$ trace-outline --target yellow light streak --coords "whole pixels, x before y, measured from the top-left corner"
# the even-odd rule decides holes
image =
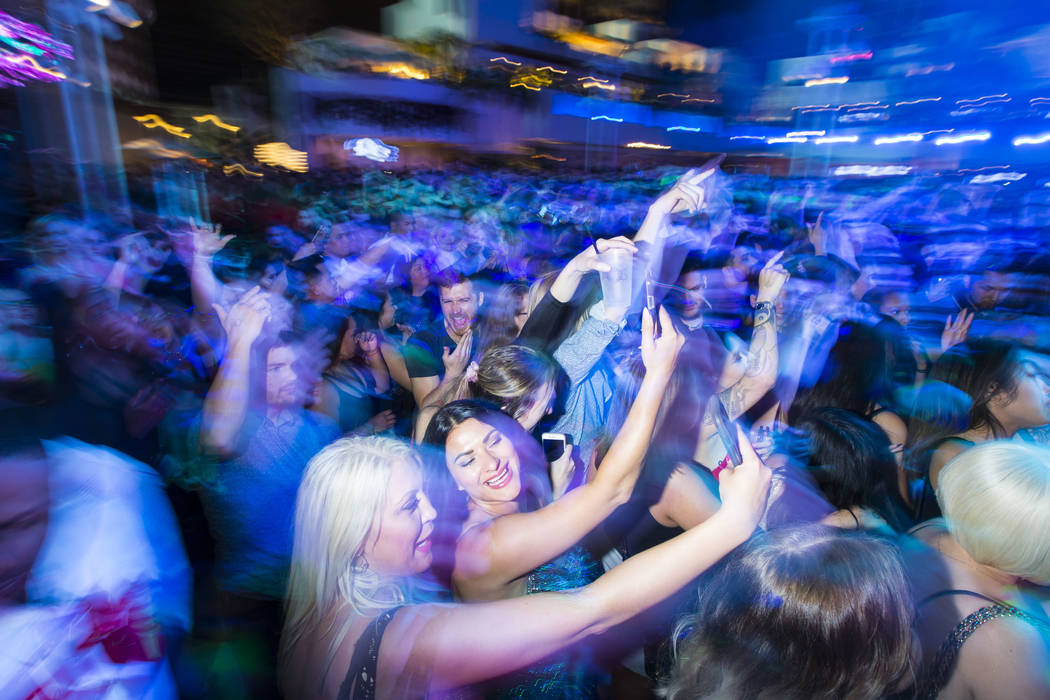
[[[370,66],[373,72],[386,73],[397,77],[420,80],[425,80],[430,77],[428,72],[414,67],[404,63],[383,63]]]
[[[166,122],[158,114],[136,115],[133,118],[145,127],[150,129],[159,127],[168,133],[183,138],[191,138],[190,134],[186,133],[184,128],[175,126]]]
[[[305,172],[309,171],[308,162],[308,156],[306,152],[293,149],[285,142],[273,142],[258,145],[254,149],[254,156],[256,160],[267,165],[278,166],[297,172]]]
[[[138,150],[145,150],[154,155],[166,158],[177,158],[182,157],[193,158],[192,154],[182,150],[168,149],[155,139],[138,139],[123,144],[123,148]]]
[[[248,170],[245,166],[239,163],[223,166],[223,173],[228,176],[236,172],[246,176],[262,178],[264,175],[261,173]]]
[[[223,122],[216,114],[205,114],[191,117],[198,123],[210,122],[219,128],[236,133],[242,128],[225,122]]]
[[[25,54],[9,59],[9,63],[27,63],[37,70],[50,75],[60,80],[67,78],[68,76],[60,71],[53,69],[43,67],[36,61],[34,57],[27,54]]]

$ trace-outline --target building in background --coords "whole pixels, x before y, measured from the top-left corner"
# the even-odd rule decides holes
[[[307,152],[318,166],[338,166],[346,161],[341,146],[346,139],[370,135],[396,144],[402,149],[403,165],[453,158],[456,152],[487,153],[555,160],[568,159],[586,167],[613,167],[641,152],[678,149],[687,158],[711,149],[722,129],[724,109],[721,88],[726,52],[674,39],[651,11],[647,20],[608,16],[592,26],[552,10],[545,1],[517,0],[496,3],[467,0],[406,0],[383,9],[384,38],[344,29],[330,29],[298,42],[290,53],[289,66],[273,70],[272,85],[275,125],[278,137]]]

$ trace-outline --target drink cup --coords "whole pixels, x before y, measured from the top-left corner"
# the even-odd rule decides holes
[[[625,308],[630,305],[632,292],[632,277],[633,257],[631,251],[620,248],[613,248],[599,254],[599,260],[610,267],[608,272],[603,271],[599,273],[605,307]]]

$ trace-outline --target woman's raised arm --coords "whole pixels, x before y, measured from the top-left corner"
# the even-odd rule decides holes
[[[389,627],[380,650],[378,687],[381,696],[399,697],[454,688],[487,679],[528,665],[575,641],[610,628],[673,594],[750,537],[765,510],[771,473],[760,460],[742,432],[737,434],[745,460],[739,467],[721,472],[720,491],[723,505],[711,518],[673,539],[629,559],[588,586],[571,592],[537,594],[484,604],[415,606],[401,610]]]
[[[649,446],[657,414],[684,339],[675,329],[667,312],[661,308],[659,312],[663,333],[657,338],[653,319],[647,313],[643,315],[642,354],[647,372],[625,422],[592,480],[537,511],[501,516],[487,526],[470,531],[461,539],[454,578],[458,586],[471,597],[476,593],[509,583],[569,549],[630,497]]]

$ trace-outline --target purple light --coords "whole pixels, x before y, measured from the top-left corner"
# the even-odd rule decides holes
[[[37,80],[47,82],[54,82],[67,77],[62,71],[42,65],[33,54],[39,56],[41,60],[54,61],[61,59],[72,60],[74,56],[70,46],[57,40],[38,26],[24,22],[0,10],[0,41],[4,46],[20,49],[16,51],[0,47],[0,85],[24,86],[24,80]]]

